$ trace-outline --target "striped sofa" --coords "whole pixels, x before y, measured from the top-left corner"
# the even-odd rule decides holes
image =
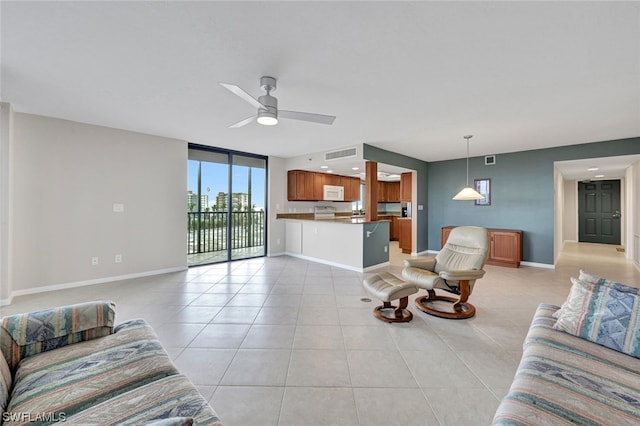
[[[0,320],[0,348],[3,355],[0,359],[0,425],[49,424],[61,421],[71,424],[94,425],[125,424],[186,425],[221,425],[217,415],[189,380],[178,372],[150,326],[143,320],[133,320],[114,326],[115,304],[107,301],[80,304],[5,317]]]
[[[553,315],[560,307],[541,303],[537,310],[525,341],[523,355],[514,380],[509,391],[500,404],[493,420],[494,425],[636,425],[640,424],[640,359],[622,353],[553,328],[556,320]]]

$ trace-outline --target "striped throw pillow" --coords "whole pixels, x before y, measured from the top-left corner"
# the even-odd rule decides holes
[[[570,293],[557,318],[554,328],[640,359],[640,289],[602,279],[595,282],[586,282],[579,279],[571,278],[572,286]]]

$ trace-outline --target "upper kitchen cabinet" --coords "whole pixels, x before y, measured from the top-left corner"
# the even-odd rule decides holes
[[[400,200],[410,202],[412,201],[412,172],[401,173],[400,190]]]
[[[387,202],[393,203],[397,203],[401,201],[401,199],[400,195],[401,191],[400,186],[401,186],[400,182],[388,182],[386,183],[387,195]]]
[[[289,170],[288,174],[287,197],[288,201],[322,201],[324,197],[324,185],[339,186],[344,187],[344,201],[349,202],[358,201],[360,198],[360,179],[344,176],[300,170]]]
[[[360,196],[361,182],[360,178],[346,178],[350,180],[348,193],[345,185],[345,197],[346,199],[348,194],[349,201],[360,201]]]
[[[322,176],[323,185],[342,186],[344,186],[342,182],[342,176],[326,173],[315,173],[317,174],[321,176]]]
[[[288,201],[314,201],[321,200],[323,196],[323,188],[322,175],[317,173],[300,170],[292,170],[288,172]]]
[[[378,181],[378,202],[391,203],[395,203],[400,202],[400,182],[394,182]]]

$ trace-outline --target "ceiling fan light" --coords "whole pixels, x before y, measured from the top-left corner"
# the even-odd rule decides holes
[[[484,199],[484,196],[479,193],[469,186],[465,186],[460,192],[453,197],[453,200],[480,200]]]
[[[269,126],[278,124],[277,114],[273,113],[269,111],[261,111],[258,113],[257,122],[260,124]]]

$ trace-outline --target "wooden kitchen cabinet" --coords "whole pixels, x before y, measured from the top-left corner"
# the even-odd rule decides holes
[[[396,182],[378,181],[378,202],[391,203],[396,203],[400,202],[400,182]]]
[[[387,189],[386,182],[382,181],[378,181],[377,184],[377,189],[378,187],[377,194],[377,202],[387,202]]]
[[[326,173],[316,173],[322,176],[323,181],[323,185],[341,186],[342,184],[341,180],[342,176]]]
[[[349,178],[350,182],[349,187],[349,201],[358,201],[360,200],[360,196],[361,182],[360,178]],[[346,191],[346,186],[345,188],[345,193]],[[346,199],[346,194],[345,197]]]
[[[403,253],[410,254],[412,249],[411,232],[411,219],[403,218],[398,218],[399,230],[399,246]]]
[[[522,259],[522,231],[518,230],[492,229],[488,229],[490,244],[490,250],[487,264],[508,267],[518,268]],[[443,247],[446,242],[450,232],[454,227],[448,227],[441,228],[441,243]]]
[[[412,172],[401,173],[400,190],[400,201],[412,202]]]
[[[351,202],[360,200],[360,179],[351,177],[300,170],[288,170],[287,191],[287,197],[288,201],[319,201],[323,200],[324,192],[324,185],[344,186],[344,202]]]
[[[390,240],[393,241],[398,241],[399,239],[399,218],[396,216],[391,216],[390,233]]]
[[[392,203],[399,203],[401,200],[400,193],[401,191],[400,186],[400,182],[386,182],[386,192],[387,202]]]
[[[323,199],[322,177],[321,175],[313,172],[298,170],[292,170],[288,172],[287,197],[289,201],[315,201]]]

